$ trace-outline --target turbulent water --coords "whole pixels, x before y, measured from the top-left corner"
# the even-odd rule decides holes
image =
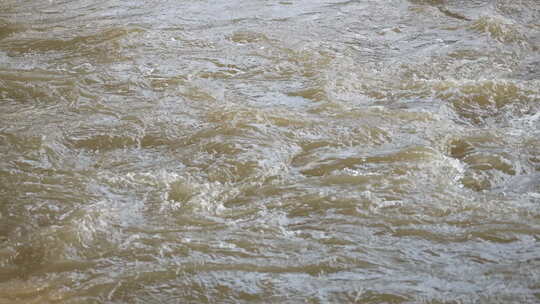
[[[231,0],[154,1],[144,0],[62,0],[39,1],[1,0],[0,15],[0,303],[540,303],[540,2],[536,0]]]

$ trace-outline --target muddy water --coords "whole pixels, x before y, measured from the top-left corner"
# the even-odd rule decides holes
[[[0,303],[535,303],[540,301],[540,5],[539,0],[413,0],[171,1],[2,0],[0,10]]]

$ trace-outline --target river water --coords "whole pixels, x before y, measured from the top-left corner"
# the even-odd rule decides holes
[[[536,303],[540,301],[540,6],[539,0],[228,0],[106,0],[1,1],[0,13],[0,303]]]

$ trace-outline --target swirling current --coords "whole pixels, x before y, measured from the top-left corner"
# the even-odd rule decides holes
[[[0,15],[0,303],[512,303],[540,303],[540,2],[536,0],[156,0],[1,0]]]

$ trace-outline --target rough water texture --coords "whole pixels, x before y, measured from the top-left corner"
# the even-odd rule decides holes
[[[0,303],[539,303],[540,297],[540,4],[537,0],[302,0],[280,1],[244,0],[220,1],[69,0],[34,1],[2,0],[0,10]]]

